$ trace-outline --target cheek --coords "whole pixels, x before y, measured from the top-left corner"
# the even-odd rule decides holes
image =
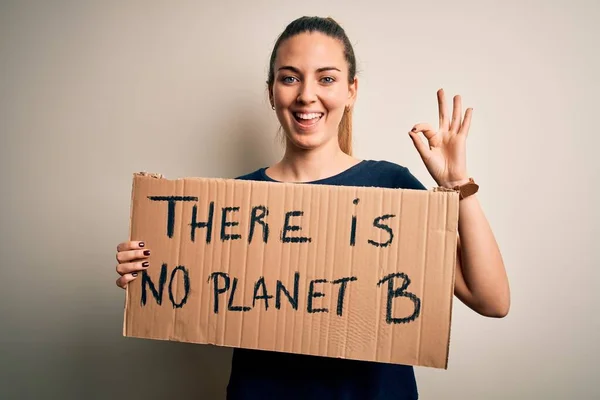
[[[274,100],[277,104],[286,105],[292,102],[297,98],[297,94],[293,88],[280,85],[276,84],[273,89]]]
[[[339,108],[343,109],[346,106],[348,98],[348,91],[340,88],[340,89],[328,91],[322,94],[322,100],[325,106],[332,111]]]

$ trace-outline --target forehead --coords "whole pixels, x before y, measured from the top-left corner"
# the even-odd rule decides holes
[[[347,67],[344,56],[342,43],[338,40],[318,32],[312,32],[310,33],[302,33],[284,41],[279,47],[275,64],[276,69],[282,66],[293,66],[305,70],[315,69],[326,66],[334,66],[342,70],[347,69]]]

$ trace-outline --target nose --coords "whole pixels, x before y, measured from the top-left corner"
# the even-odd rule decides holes
[[[317,98],[315,86],[311,82],[307,80],[299,87],[300,89],[298,94],[297,101],[302,104],[310,104],[316,102]]]

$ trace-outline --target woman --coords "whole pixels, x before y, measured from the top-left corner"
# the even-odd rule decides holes
[[[406,168],[389,162],[358,160],[351,155],[351,116],[357,93],[356,62],[352,47],[343,29],[331,18],[303,17],[291,22],[276,42],[271,56],[268,80],[269,99],[285,133],[285,153],[281,161],[270,167],[261,169],[237,179],[285,182],[305,182],[318,184],[426,189]],[[418,397],[413,368],[408,366],[242,349],[235,349],[228,391],[229,399],[414,399]],[[508,312],[510,300],[508,283],[501,255],[492,233],[475,194],[460,199],[459,239],[455,288],[455,295],[475,312],[488,317],[504,317]],[[463,120],[460,96],[454,98],[452,118],[447,113],[444,92],[440,90],[438,94],[440,124],[437,132],[428,124],[416,124],[408,134],[437,185],[449,188],[472,188],[466,166],[466,139],[473,109],[467,109]],[[149,251],[139,242],[125,242],[118,246],[118,286],[123,287],[136,278],[138,272],[149,266],[146,260]],[[422,143],[419,133],[423,133],[429,144]]]

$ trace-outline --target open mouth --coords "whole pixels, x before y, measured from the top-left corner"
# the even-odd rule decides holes
[[[314,125],[319,122],[319,120],[323,117],[324,113],[302,113],[294,112],[293,114],[294,118],[298,124],[304,127],[310,127]]]

